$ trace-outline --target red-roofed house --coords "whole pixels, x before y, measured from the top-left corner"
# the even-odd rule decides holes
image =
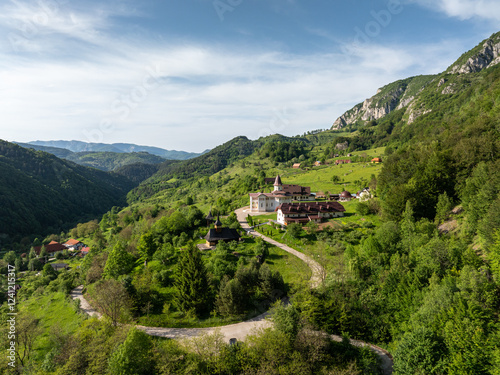
[[[48,245],[44,245],[47,253],[49,257],[53,257],[56,253],[67,249],[66,248],[65,246],[55,241],[51,241]],[[41,255],[40,254],[42,247],[43,246],[35,246],[34,249],[37,255]]]
[[[81,253],[80,253],[82,257],[88,254],[90,250],[90,248],[88,247],[84,247],[81,249]]]
[[[320,222],[326,219],[344,216],[345,209],[339,202],[298,202],[300,203],[282,204],[277,209],[277,222],[283,225],[287,225],[291,223],[296,223],[305,224],[311,221]]]
[[[84,244],[80,241],[74,239],[70,239],[63,244],[66,248],[67,248],[71,250],[78,250],[83,247],[84,247]]]

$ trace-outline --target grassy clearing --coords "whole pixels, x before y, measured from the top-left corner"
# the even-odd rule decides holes
[[[312,192],[327,191],[334,194],[339,193],[344,190],[348,190],[353,194],[362,188],[367,186],[372,174],[376,176],[379,174],[383,164],[361,163],[353,163],[336,166],[332,165],[318,167],[307,171],[297,170],[290,169],[283,174],[282,179],[284,184],[296,184],[304,186],[310,186]],[[332,181],[333,176],[337,176],[340,180],[337,184]]]
[[[60,334],[67,334],[74,333],[86,317],[77,312],[73,304],[65,294],[57,292],[49,295],[44,295],[30,298],[19,305],[19,309],[40,320],[41,333],[36,340],[35,350],[35,354],[38,358],[38,360],[42,360],[46,353],[51,350],[52,346],[50,338],[52,332]]]

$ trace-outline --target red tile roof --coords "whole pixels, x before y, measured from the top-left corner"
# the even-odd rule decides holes
[[[332,212],[345,212],[345,208],[341,204],[337,202],[309,202],[305,203],[284,203],[279,206],[275,211],[281,210],[283,214],[287,215],[288,214],[313,214]]]
[[[80,243],[80,241],[74,239],[70,239],[63,244],[67,246],[72,246],[76,245]]]
[[[310,193],[310,187],[306,187],[298,185],[292,185],[284,184],[283,187],[283,191],[288,192],[286,193],[294,194],[309,195]]]
[[[47,253],[52,253],[65,250],[66,248],[65,246],[55,241],[51,241],[48,245],[45,245],[45,246]],[[33,248],[38,256],[39,255],[41,251],[42,246],[37,246]]]

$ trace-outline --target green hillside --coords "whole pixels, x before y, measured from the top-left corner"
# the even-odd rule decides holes
[[[77,221],[104,213],[113,206],[124,204],[124,195],[135,185],[124,177],[84,167],[59,159],[52,155],[44,152],[28,150],[19,146],[0,140],[0,188],[3,192],[0,196],[0,231],[3,236],[16,237],[31,234],[55,232],[59,229]]]
[[[50,153],[60,158],[72,161],[77,164],[98,169],[105,171],[114,171],[122,167],[133,164],[145,164],[151,165],[164,163],[166,159],[162,157],[144,151],[136,152],[122,152],[100,151],[86,151],[74,152],[68,149],[27,143],[16,143],[21,146],[27,148]],[[144,166],[146,171],[150,171],[152,168]],[[147,172],[143,175],[148,175],[144,179],[149,177],[154,173],[148,174]],[[137,170],[137,165],[133,168]],[[137,176],[135,174],[135,182]]]
[[[99,169],[105,171],[114,171],[124,166],[128,165],[141,163],[144,164],[160,164],[166,161],[164,158],[144,152],[121,153],[105,152],[79,152],[68,155],[65,159],[72,161],[78,164]]]

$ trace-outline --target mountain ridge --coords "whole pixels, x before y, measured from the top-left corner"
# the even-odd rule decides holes
[[[376,94],[353,107],[337,118],[332,125],[331,130],[339,130],[343,128],[361,126],[372,120],[378,120],[385,117],[396,110],[406,108],[403,119],[410,124],[420,116],[428,113],[432,110],[425,107],[425,103],[419,98],[421,92],[429,85],[439,79],[437,87],[445,86],[441,89],[442,95],[453,94],[459,89],[454,82],[447,82],[451,76],[466,75],[480,72],[485,69],[491,68],[500,63],[500,31],[484,40],[472,49],[464,53],[442,73],[433,75],[424,75],[411,77],[390,83],[377,90]]]
[[[100,143],[93,143],[74,140],[68,141],[60,140],[42,141],[39,140],[27,142],[26,144],[38,146],[55,147],[69,150],[73,152],[111,152],[122,153],[145,152],[168,159],[179,160],[184,160],[196,157],[210,150],[206,150],[201,153],[195,153],[183,151],[171,150],[167,150],[162,148],[150,146],[145,146],[128,143],[114,143],[110,144]]]

